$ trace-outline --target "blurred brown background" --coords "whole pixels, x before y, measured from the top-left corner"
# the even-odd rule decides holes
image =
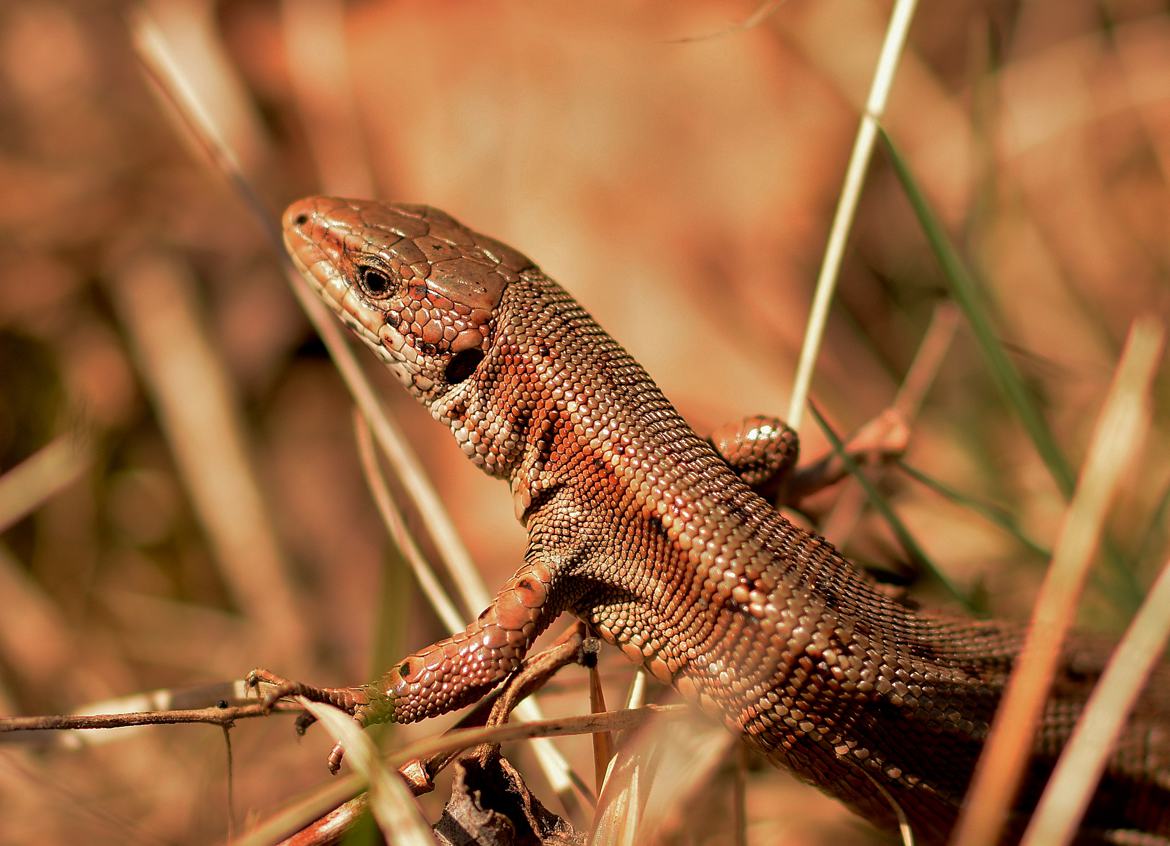
[[[0,474],[0,714],[61,714],[116,697],[236,679],[255,664],[324,684],[361,682],[441,632],[399,567],[360,476],[345,390],[296,306],[261,227],[148,85],[130,42],[129,14],[147,9],[273,214],[302,193],[373,195],[434,204],[531,255],[639,358],[699,430],[751,412],[784,413],[815,272],[891,4],[858,0],[789,0],[745,30],[756,3],[159,2],[48,1],[0,6]],[[1155,0],[922,3],[895,84],[887,126],[962,250],[994,293],[1002,337],[1042,396],[1049,421],[1077,463],[1131,319],[1144,312],[1166,316],[1170,213],[1170,14]],[[226,749],[218,728],[180,725],[81,738],[6,736],[0,750],[0,842],[196,843],[223,839],[228,829]],[[842,432],[857,427],[890,403],[946,287],[888,164],[879,152],[868,179],[813,393]],[[1012,512],[1029,535],[1050,546],[1063,503],[961,328],[915,424],[909,463]],[[961,585],[983,587],[996,614],[1025,614],[1043,561],[987,522],[910,482],[898,483],[894,501],[923,544]],[[381,374],[374,372],[491,585],[515,569],[524,543],[505,489],[467,465],[451,440]],[[325,780],[323,731],[296,743],[288,718],[243,722],[232,732],[236,829]],[[753,773],[748,804],[752,842],[825,843],[866,837],[859,823],[778,772]],[[1151,518],[1168,479],[1163,414],[1112,528],[1140,580],[1164,549],[1161,517]],[[875,520],[857,529],[858,555],[891,567],[899,552]],[[581,673],[566,673],[547,703],[558,714],[587,710]],[[1089,600],[1098,626],[1116,626],[1126,601],[1099,592]],[[719,814],[683,834],[680,842],[720,842]],[[604,664],[618,699],[630,672],[621,659]],[[703,808],[727,808],[727,791],[713,785]],[[805,424],[806,454],[823,450],[816,426]],[[587,740],[563,745],[584,762]]]

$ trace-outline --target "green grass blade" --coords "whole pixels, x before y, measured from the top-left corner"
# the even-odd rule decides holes
[[[905,525],[895,513],[887,500],[861,471],[858,465],[848,454],[841,439],[832,429],[814,403],[809,401],[808,406],[813,418],[824,433],[832,448],[849,472],[860,484],[873,506],[889,525],[909,559],[922,570],[927,573],[965,608],[973,612],[981,610],[969,595],[958,587],[924,552]]]
[[[1156,555],[1160,554],[1166,543],[1167,535],[1167,518],[1170,511],[1170,483],[1163,489],[1152,512],[1146,528],[1142,533],[1140,542],[1133,559],[1139,563],[1148,562]]]
[[[994,328],[995,321],[983,287],[964,263],[892,140],[883,129],[879,135],[905,193],[951,288],[953,295],[971,326],[974,337],[994,380],[1018,418],[1065,500],[1070,500],[1075,486],[1075,475],[1044,418],[1034,395],[1018,371]],[[1136,609],[1143,596],[1143,590],[1115,544],[1106,536],[1102,545],[1109,567],[1100,581],[1111,602],[1128,616]]]
[[[885,131],[880,129],[879,134],[903,189],[950,285],[953,294],[968,321],[993,378],[1016,414],[1065,499],[1070,498],[1075,485],[1075,476],[1042,415],[1032,392],[1024,381],[995,331],[991,311],[982,289],[961,259],[899,152]]]
[[[1011,513],[1007,510],[974,498],[945,484],[903,461],[899,461],[898,466],[911,478],[930,489],[944,498],[978,514],[1010,535],[1029,550],[1045,561],[1051,557],[1051,551],[1034,540],[1023,531]]]

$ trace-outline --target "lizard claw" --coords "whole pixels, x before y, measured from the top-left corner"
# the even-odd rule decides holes
[[[323,688],[289,680],[263,669],[257,668],[248,673],[245,680],[247,687],[258,690],[262,683],[273,687],[263,696],[263,705],[267,713],[281,699],[295,696],[304,697],[310,701],[329,704],[351,715],[362,728],[366,726],[368,696],[365,688]],[[328,765],[331,773],[335,774],[339,771],[344,752],[340,744],[335,744],[328,757]],[[297,717],[295,728],[298,734],[303,736],[316,719],[310,712],[303,712]]]
[[[246,686],[259,692],[260,684],[266,684],[273,688],[263,695],[262,703],[265,711],[269,712],[279,699],[291,696],[304,695],[312,701],[322,701],[313,695],[318,690],[309,686],[286,679],[261,668],[257,668],[249,672],[245,679]]]
[[[281,698],[300,696],[314,702],[329,704],[353,716],[358,710],[369,702],[365,687],[318,687],[290,680],[263,669],[254,669],[246,676],[246,685],[251,688],[258,688],[261,683],[274,687],[264,697],[264,705],[268,710]],[[300,728],[306,728],[314,720],[310,720]]]
[[[340,769],[344,754],[344,750],[340,742],[334,744],[328,756],[327,763],[329,770],[332,775],[337,775]]]
[[[335,775],[339,772],[344,755],[344,749],[341,743],[337,741],[330,751],[327,762],[331,774]],[[363,703],[356,706],[349,712],[360,729],[366,728],[369,723],[369,710],[364,700]]]
[[[296,733],[300,736],[304,736],[311,725],[315,723],[317,719],[312,713],[305,711],[297,716],[294,726]]]

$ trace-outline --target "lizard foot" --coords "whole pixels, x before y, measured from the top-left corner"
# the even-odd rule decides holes
[[[264,695],[263,704],[267,711],[279,700],[286,697],[301,696],[313,702],[319,702],[331,705],[351,715],[362,729],[367,725],[369,700],[366,687],[334,688],[318,687],[290,680],[258,667],[247,674],[246,683],[249,688],[258,689],[260,684],[266,684],[273,687]],[[340,744],[335,744],[328,757],[328,767],[334,775],[339,771],[344,752]],[[317,720],[311,713],[303,712],[297,718],[295,727],[298,735],[302,735]]]

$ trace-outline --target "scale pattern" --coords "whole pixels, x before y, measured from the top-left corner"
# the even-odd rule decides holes
[[[769,419],[749,421],[756,434],[721,433],[715,440],[734,453],[728,461],[689,428],[647,374],[569,295],[519,252],[465,228],[435,208],[311,197],[291,205],[284,217],[286,246],[307,279],[436,419],[449,427],[465,454],[483,470],[509,482],[517,514],[530,535],[524,564],[468,630],[411,655],[367,690],[371,702],[356,715],[365,722],[418,720],[474,702],[516,668],[537,635],[566,610],[589,622],[602,637],[747,739],[770,759],[843,801],[879,827],[896,827],[896,817],[878,785],[903,808],[920,843],[942,842],[950,830],[1022,638],[1018,626],[915,611],[883,592],[823,538],[795,527],[747,485],[732,465],[749,477],[770,459],[752,452]],[[1084,824],[1085,842],[1142,834],[1170,843],[1170,670],[1162,666],[1128,725]],[[1071,643],[1040,729],[1019,810],[1025,815],[1074,723],[1107,652],[1090,641]]]

